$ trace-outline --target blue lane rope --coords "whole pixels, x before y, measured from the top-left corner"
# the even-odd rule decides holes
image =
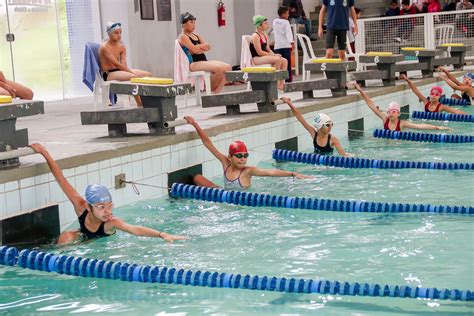
[[[321,279],[282,278],[243,274],[232,274],[221,272],[197,271],[155,266],[145,266],[133,264],[54,254],[33,250],[25,249],[20,252],[14,247],[1,246],[0,251],[0,265],[17,266],[22,268],[75,276],[87,277],[135,282],[185,285],[216,288],[227,288],[296,293],[312,293],[355,296],[437,299],[441,300],[468,301],[474,301],[474,292],[469,290],[428,288],[381,284],[371,284],[367,283],[332,281]]]
[[[466,135],[459,135],[437,134],[423,133],[413,132],[393,131],[389,130],[375,129],[372,136],[379,138],[383,138],[400,140],[413,141],[426,142],[449,143],[469,143],[474,142],[474,136]]]
[[[441,97],[439,101],[442,104],[452,106],[468,106],[467,101],[466,99],[459,99],[451,98]]]
[[[273,195],[240,191],[225,190],[217,188],[210,188],[179,183],[173,183],[170,193],[171,197],[179,197],[207,201],[232,204],[255,207],[272,207],[296,209],[302,209],[328,211],[349,212],[403,213],[410,212],[425,213],[470,214],[474,214],[474,207],[458,206],[440,206],[428,204],[413,204],[389,203],[362,201],[351,201],[311,198],[293,197]]]
[[[474,170],[474,163],[457,163],[435,162],[395,161],[397,160],[381,160],[364,158],[350,157],[342,157],[323,155],[312,153],[306,153],[281,149],[274,149],[272,155],[273,159],[281,161],[289,161],[314,165],[321,165],[346,168],[367,168],[390,169],[406,169],[410,168],[417,169],[455,170]]]
[[[416,111],[412,112],[412,118],[425,119],[443,121],[468,122],[473,123],[474,121],[474,115],[462,114],[445,113],[441,112],[429,112]]]

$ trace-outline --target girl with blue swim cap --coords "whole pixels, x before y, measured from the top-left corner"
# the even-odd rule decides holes
[[[77,215],[80,226],[80,230],[63,232],[58,239],[58,244],[73,242],[81,239],[92,239],[109,236],[115,234],[116,230],[124,231],[138,236],[157,237],[161,238],[169,242],[186,239],[185,237],[172,235],[146,227],[132,225],[125,222],[121,219],[113,216],[113,208],[112,197],[109,191],[105,186],[97,184],[87,186],[85,194],[85,199],[74,189],[64,176],[59,166],[46,149],[41,144],[34,144],[30,146],[45,158],[51,171],[59,185],[72,204]]]
[[[438,70],[444,73],[438,77],[442,79],[454,90],[461,91],[461,96],[455,93],[451,95],[451,98],[458,99],[465,99],[468,105],[471,105],[472,98],[474,95],[474,87],[472,87],[472,83],[474,78],[474,74],[470,72],[465,74],[463,77],[463,81],[459,82],[456,77],[451,74],[446,68],[442,67],[438,67],[437,71]]]

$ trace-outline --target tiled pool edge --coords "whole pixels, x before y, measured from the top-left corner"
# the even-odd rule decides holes
[[[184,132],[171,137],[165,137],[143,144],[139,144],[113,151],[108,151],[63,159],[59,161],[64,170],[64,174],[75,188],[82,193],[88,183],[101,183],[110,188],[116,207],[167,194],[167,173],[202,163],[204,175],[211,178],[220,175],[222,171],[218,162],[205,148],[194,132]],[[40,164],[2,172],[2,182],[0,186],[0,219],[17,215],[53,203],[59,203],[61,231],[77,219],[71,205],[62,192],[45,164]],[[299,149],[310,148],[312,141],[305,130],[287,110],[251,118],[243,118],[239,123],[230,123],[206,129],[219,150],[226,152],[228,144],[236,138],[246,142],[252,154],[248,164],[255,164],[262,160],[270,159],[275,142],[298,136]],[[368,108],[358,95],[350,95],[342,98],[330,99],[300,108],[306,118],[311,121],[315,112],[323,110],[332,117],[335,122],[333,133],[337,135],[347,135],[347,122],[359,118],[364,118],[366,130],[380,125],[380,121]],[[393,87],[381,88],[368,93],[383,109],[396,98],[402,105],[411,104],[411,110],[422,109],[417,98],[405,85]],[[160,189],[148,187],[140,187],[141,194],[137,196],[129,185],[123,189],[114,190],[114,176],[121,173],[126,173],[126,179],[161,187]],[[423,83],[419,90],[428,95],[429,88],[437,79],[423,79],[419,84]]]

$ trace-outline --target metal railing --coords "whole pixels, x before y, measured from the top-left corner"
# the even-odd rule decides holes
[[[462,11],[454,11],[435,13],[408,15],[393,17],[386,17],[363,19],[358,20],[359,30],[359,34],[356,38],[356,47],[357,53],[365,53],[373,51],[385,51],[399,54],[402,47],[424,47],[428,49],[433,49],[438,45],[444,43],[462,43],[466,45],[474,45],[474,10],[464,10]],[[474,59],[474,51],[467,51],[466,59]]]

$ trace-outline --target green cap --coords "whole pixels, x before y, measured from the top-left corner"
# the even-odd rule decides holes
[[[255,26],[259,27],[263,22],[268,20],[265,16],[261,15],[257,15],[253,17],[253,21],[255,25]]]

